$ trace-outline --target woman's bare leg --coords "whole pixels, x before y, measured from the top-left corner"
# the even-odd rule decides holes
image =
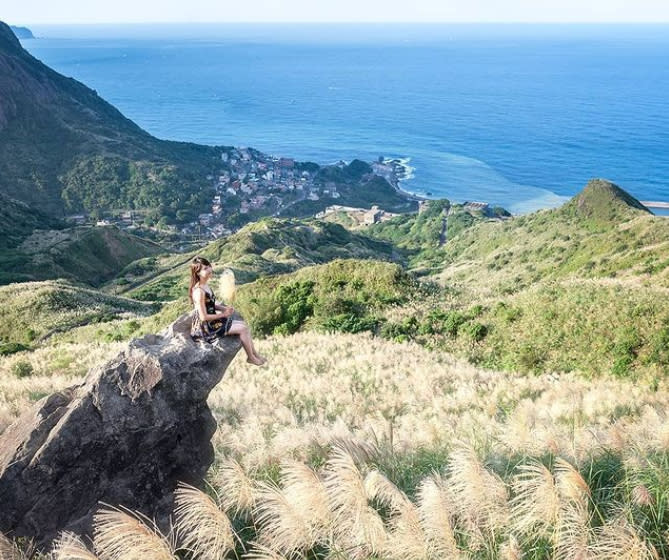
[[[231,325],[230,328],[226,334],[229,335],[234,334],[238,335],[247,355],[248,361],[257,365],[261,365],[266,361],[263,357],[259,355],[255,349],[248,326],[242,321],[234,320]]]

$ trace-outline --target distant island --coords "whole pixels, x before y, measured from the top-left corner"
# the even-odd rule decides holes
[[[33,39],[35,38],[31,30],[26,27],[14,26],[10,26],[10,28],[15,35],[19,39]]]

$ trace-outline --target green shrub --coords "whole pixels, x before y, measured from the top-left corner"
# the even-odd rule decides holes
[[[322,328],[327,331],[355,333],[366,331],[375,331],[379,324],[379,320],[373,317],[362,316],[354,314],[340,314],[330,318],[322,323]]]
[[[488,332],[488,327],[481,323],[477,322],[473,322],[467,325],[466,330],[467,335],[474,341],[478,342],[482,340],[487,336]]]
[[[525,343],[517,350],[516,357],[516,361],[521,371],[530,372],[539,371],[544,361],[544,354],[535,344]]]
[[[22,351],[27,350],[30,348],[24,344],[13,342],[4,343],[0,344],[0,356],[4,356],[13,354]]]
[[[14,375],[19,378],[23,378],[31,376],[34,372],[32,365],[28,361],[24,360],[19,360],[12,365],[11,370]]]
[[[650,353],[647,359],[648,362],[657,364],[661,366],[669,366],[669,326],[665,326],[654,334],[650,347]]]
[[[405,318],[401,323],[385,323],[381,328],[381,336],[388,339],[402,342],[415,337],[416,333],[425,334],[424,330],[429,323],[421,323],[413,316]]]
[[[613,348],[613,352],[614,362],[612,368],[612,373],[617,376],[625,376],[629,374],[633,363],[637,356],[637,351],[642,342],[636,328],[631,325],[620,330],[616,334],[616,341]]]
[[[442,331],[452,337],[456,337],[460,328],[466,321],[466,317],[461,313],[456,311],[452,311],[447,314],[442,324]]]

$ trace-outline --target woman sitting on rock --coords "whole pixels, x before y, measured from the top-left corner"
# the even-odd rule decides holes
[[[266,363],[266,359],[257,353],[254,347],[249,328],[245,322],[240,320],[233,320],[234,307],[216,304],[214,294],[208,283],[213,273],[213,268],[208,260],[198,256],[191,261],[191,275],[189,293],[189,298],[195,309],[192,320],[191,335],[194,339],[201,339],[211,343],[220,337],[228,335],[239,335],[242,344],[246,352],[248,362],[260,366]]]

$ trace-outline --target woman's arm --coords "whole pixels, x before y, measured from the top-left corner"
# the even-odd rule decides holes
[[[220,304],[216,303],[215,306],[216,309],[224,312],[224,317],[228,317],[229,316],[234,312],[234,308],[231,306],[227,306]]]
[[[234,313],[234,308],[231,306],[227,306],[220,304],[215,304],[215,308],[218,310],[222,311],[224,317],[228,317]]]
[[[210,314],[206,311],[205,299],[203,296],[202,290],[198,287],[194,287],[192,294],[193,300],[199,315],[201,321],[209,321],[219,319],[226,317],[226,315],[222,313]]]

